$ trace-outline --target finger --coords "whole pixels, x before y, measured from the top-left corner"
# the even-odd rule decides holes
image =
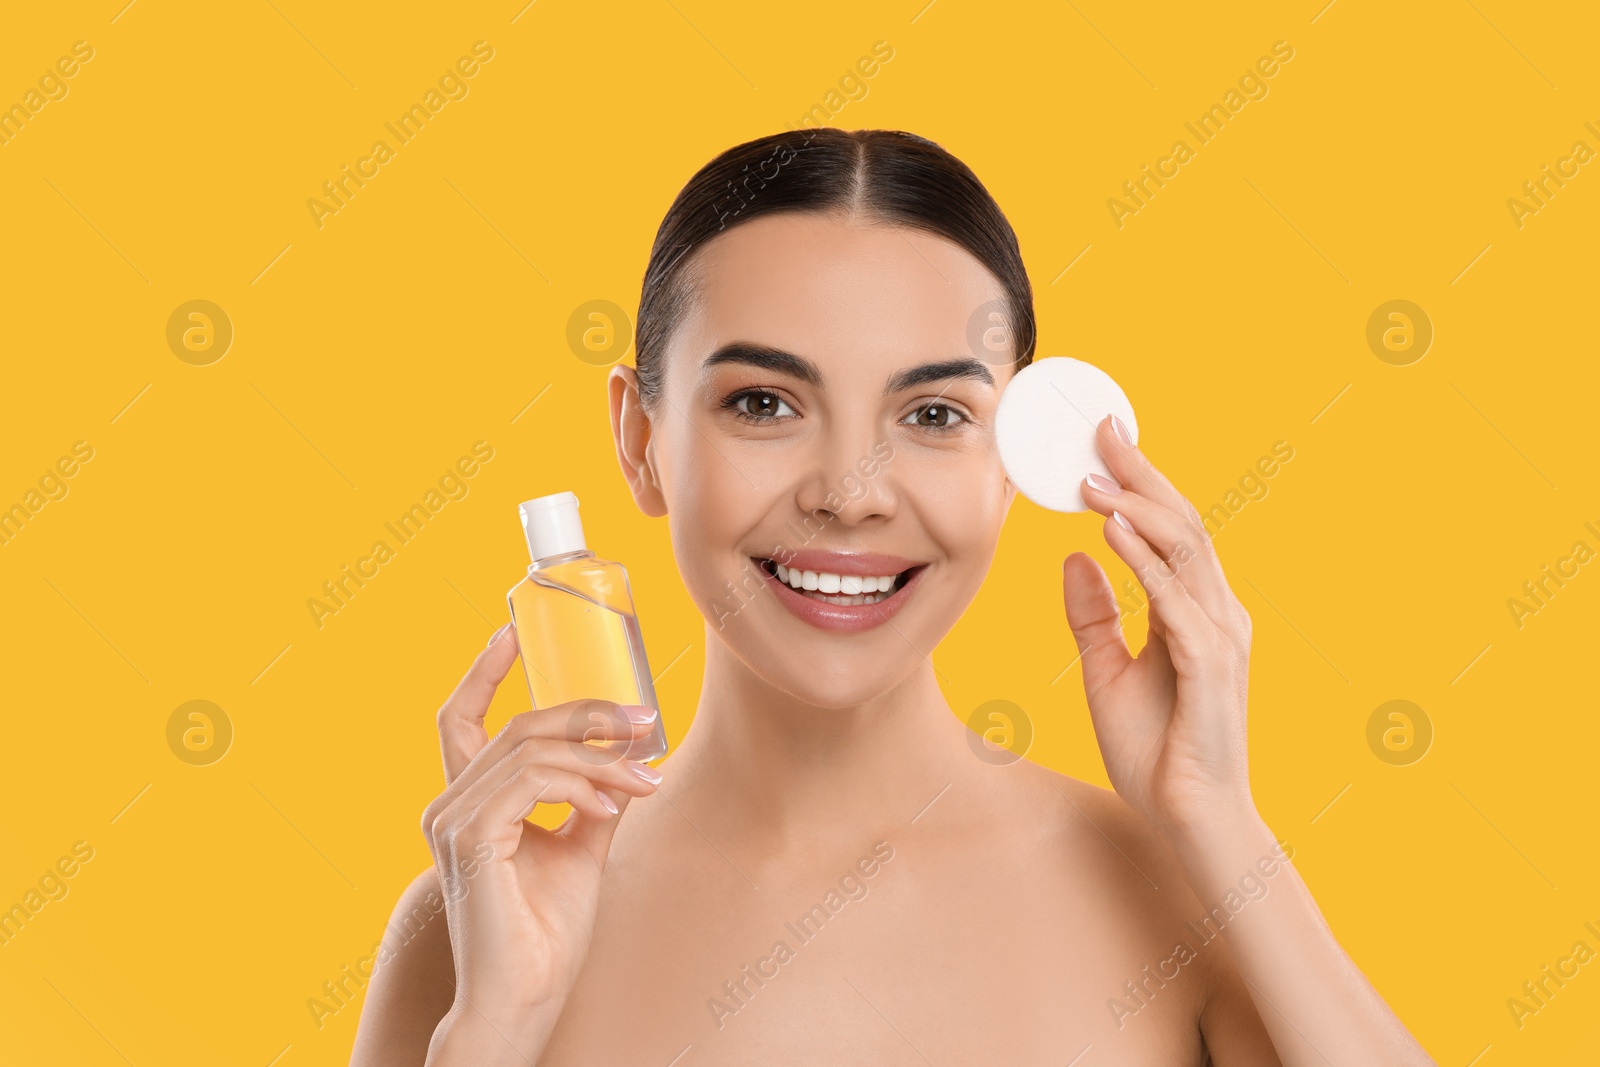
[[[569,803],[578,817],[599,822],[614,821],[621,808],[611,794],[626,796],[650,794],[656,785],[620,766],[597,769],[577,761],[563,761],[561,753],[543,746],[574,746],[573,742],[550,742],[538,738],[521,757],[507,759],[451,803],[434,820],[431,829],[434,842],[452,856],[489,842],[498,857],[508,857],[520,841],[521,824],[539,804]]]
[[[594,835],[605,847],[589,855],[597,870],[603,866],[612,836],[621,820],[602,804],[594,784],[581,775],[540,764],[524,763],[503,775],[482,802],[439,823],[439,839],[429,841],[449,905],[452,941],[457,945],[494,945],[527,931],[529,924],[547,923],[529,900],[531,887],[526,880],[527,863],[518,864],[518,853],[531,847],[547,831],[524,822],[539,803],[567,803],[573,805],[573,816],[602,829]]]
[[[513,716],[493,739],[482,745],[458,776],[464,786],[505,757],[507,753],[529,739],[540,738],[563,741],[623,741],[648,735],[655,727],[658,712],[635,705],[621,705],[599,699],[583,699],[544,709],[536,709]],[[610,747],[590,743],[577,750],[592,765],[613,764],[625,758],[625,745]]]
[[[1204,528],[1197,509],[1146,456],[1137,446],[1124,440],[1113,427],[1113,416],[1107,416],[1097,427],[1096,444],[1112,475],[1119,485],[1129,487],[1191,521],[1203,532]]]
[[[1157,615],[1167,624],[1163,637],[1174,667],[1181,674],[1194,677],[1212,663],[1221,646],[1221,632],[1191,595],[1181,578],[1159,558],[1151,546],[1136,532],[1124,525],[1118,512],[1105,522],[1105,535],[1108,543],[1130,567],[1148,595],[1151,606],[1153,626]]]
[[[518,649],[512,624],[508,623],[495,632],[439,711],[438,718],[444,774],[447,784],[455,779],[488,740],[483,721],[498,685],[505,677],[517,657]]]
[[[601,783],[577,770],[535,758],[507,761],[450,805],[435,823],[447,833],[464,827],[481,826],[497,833],[506,828],[516,832],[521,821],[530,817],[538,805],[566,803],[589,818],[610,820],[615,814],[601,797]],[[469,843],[483,838],[468,834]],[[506,796],[508,789],[519,805]],[[637,785],[652,789],[640,780]]]
[[[620,814],[607,820],[600,820],[588,817],[575,810],[557,832],[588,851],[597,863],[603,863],[621,818]],[[617,793],[607,788],[598,790],[603,795],[608,795],[618,807],[620,812],[625,812],[631,799],[630,795]]]
[[[500,759],[487,762],[477,760],[425,809],[422,818],[424,836],[432,843],[437,827],[448,826],[459,820],[498,789],[519,767],[529,764],[543,765],[562,772],[577,774],[620,795],[645,795],[654,790],[661,772],[630,760],[598,761],[583,742],[536,737],[524,739],[506,751]],[[489,751],[486,746],[479,756]]]
[[[1122,629],[1118,607],[1112,588],[1102,568],[1084,552],[1074,552],[1065,559],[1063,567],[1063,595],[1070,628],[1076,641],[1082,663],[1086,695],[1092,700],[1098,690],[1122,672],[1132,661]]]
[[[492,776],[482,797],[460,796],[426,829],[436,864],[454,880],[457,869],[471,877],[483,877],[482,869],[471,866],[475,862],[488,869],[489,884],[516,885],[510,862],[523,842],[525,820],[539,803],[567,803],[596,821],[616,821],[612,813],[601,803],[595,785],[581,774],[529,761]]]
[[[1121,489],[1116,483],[1092,473],[1085,480],[1081,489],[1084,500],[1092,510],[1109,517],[1115,510],[1129,520],[1134,528],[1172,569],[1182,574],[1184,584],[1217,626],[1222,627],[1231,623],[1233,595],[1221,571],[1221,565],[1211,541],[1202,529],[1168,507],[1137,492]]]

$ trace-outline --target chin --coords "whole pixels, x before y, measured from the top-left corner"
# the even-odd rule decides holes
[[[733,633],[733,623],[715,636],[747,670],[767,686],[805,704],[829,710],[846,709],[870,702],[898,684],[916,666],[916,653],[896,636],[897,649],[885,649],[875,641],[862,641],[860,637],[817,641],[798,638],[784,627],[768,628],[772,620],[758,620],[752,610],[740,615],[739,624],[764,628],[759,632]]]
[[[880,697],[900,681],[904,673],[894,668],[909,668],[909,664],[894,663],[886,665],[880,658],[869,665],[864,663],[846,675],[820,677],[814,673],[766,679],[795,699],[823,710],[844,710],[868,703]],[[852,665],[839,664],[841,671]]]

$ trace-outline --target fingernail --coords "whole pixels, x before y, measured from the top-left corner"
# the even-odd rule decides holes
[[[1113,515],[1114,520],[1126,530],[1132,532],[1132,526],[1119,512],[1114,510]]]
[[[633,723],[642,724],[653,722],[659,713],[655,710],[641,705],[620,705],[618,711],[629,721]]]
[[[632,761],[628,761],[629,769],[644,781],[654,784],[661,782],[661,774],[649,766]]]
[[[1091,473],[1085,477],[1091,487],[1108,494],[1116,494],[1121,492],[1121,487],[1110,479]]]
[[[1127,428],[1117,416],[1111,415],[1113,428],[1121,439],[1126,445],[1133,446],[1134,442]]]
[[[612,799],[603,791],[597,791],[598,799],[603,806],[614,815],[618,813],[618,808]]]
[[[502,638],[513,625],[509,622],[497,629],[488,641],[487,645],[491,646]]]

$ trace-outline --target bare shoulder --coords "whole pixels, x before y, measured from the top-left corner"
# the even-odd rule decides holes
[[[415,877],[402,892],[375,951],[376,962],[366,993],[351,1062],[352,1067],[424,1064],[435,1027],[454,1003],[454,969],[445,910],[445,900],[435,868],[431,866]]]
[[[1105,921],[1126,931],[1127,947],[1156,966],[1171,960],[1169,971],[1182,960],[1183,970],[1202,976],[1200,1002],[1208,1000],[1215,987],[1218,962],[1232,968],[1219,941],[1201,953],[1196,925],[1208,913],[1191,888],[1177,860],[1158,833],[1114,791],[1022,759],[1015,765],[1013,786],[1024,809],[1038,813],[1028,832],[1036,837],[1034,844],[1052,858],[1062,894],[1103,916]]]
[[[1133,896],[1149,907],[1187,916],[1197,904],[1169,850],[1156,832],[1112,790],[1097,786],[1024,759],[1002,771],[1010,780],[1006,787],[1020,809],[1037,813],[1029,822],[1032,832],[1075,871],[1111,890],[1141,889]]]
[[[1177,860],[1158,833],[1115,792],[1025,761],[1015,787],[1038,796],[1048,846],[1077,881],[1079,890],[1104,903],[1103,913],[1113,922],[1119,917],[1139,931],[1126,942],[1141,953],[1131,980],[1109,1006],[1119,1023],[1143,1013],[1178,987],[1188,988],[1188,1002],[1214,1055],[1251,1063],[1278,1063],[1223,932],[1244,904],[1265,894],[1247,871],[1238,891],[1223,901],[1201,901],[1191,888]]]

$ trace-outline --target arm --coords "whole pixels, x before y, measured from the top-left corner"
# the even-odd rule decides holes
[[[430,866],[402,891],[386,929],[379,960],[367,988],[350,1067],[423,1067],[432,1036],[454,1001],[454,971],[446,920],[442,912],[443,899],[436,870]]]
[[[438,714],[446,787],[422,814],[422,830],[435,860],[434,870],[416,879],[403,895],[380,950],[352,1064],[426,1063],[429,1067],[532,1067],[543,1053],[585,959],[597,911],[601,874],[619,818],[631,797],[653,794],[660,774],[621,756],[623,749],[594,747],[586,741],[643,737],[655,722],[655,711],[590,699],[518,714],[491,740],[482,725],[493,695],[518,655],[510,623],[495,634]],[[526,821],[538,803],[567,803],[573,810],[556,832]]]
[[[1108,774],[1117,793],[1157,829],[1204,907],[1224,907],[1221,936],[1280,1061],[1288,1067],[1433,1063],[1338,944],[1305,887],[1256,810],[1248,785],[1246,711],[1250,619],[1227,584],[1197,511],[1134,445],[1119,422],[1109,417],[1098,427],[1097,444],[1115,480],[1087,479],[1081,493],[1091,509],[1108,517],[1104,527],[1107,543],[1136,572],[1150,599],[1150,635],[1136,659],[1126,645],[1114,596],[1102,569],[1081,552],[1067,557],[1063,572],[1065,606],[1082,658],[1087,699]],[[1248,1040],[1234,1040],[1226,1003],[1242,1004],[1236,991],[1210,1014],[1205,1034],[1221,1065],[1254,1059]]]
[[[558,1019],[562,1005],[554,1002],[545,1011],[523,1010],[500,1020],[499,1027],[457,995],[452,950],[437,869],[432,867],[414,879],[402,893],[387,927],[380,958],[368,987],[350,1064],[354,1067],[441,1067],[454,1064],[529,1067],[535,1064]]]
[[[1249,998],[1233,1001],[1241,1009],[1253,1004],[1284,1066],[1370,1064],[1427,1065],[1434,1064],[1339,944],[1302,880],[1267,826],[1251,806],[1204,829],[1165,835],[1192,889],[1208,907],[1222,904],[1231,896],[1236,907],[1221,932]],[[1208,1028],[1207,1037],[1223,1067],[1234,1062],[1228,1040],[1213,1041]],[[1223,1027],[1222,1017],[1209,1021]]]

